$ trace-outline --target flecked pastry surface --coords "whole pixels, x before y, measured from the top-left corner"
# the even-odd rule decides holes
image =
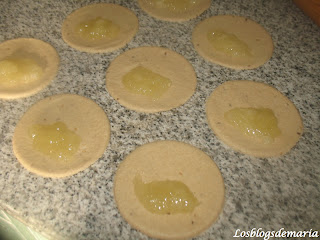
[[[55,77],[57,73],[59,66],[60,61],[59,56],[56,50],[49,44],[43,41],[37,39],[31,38],[19,38],[15,39],[9,40],[0,44],[0,62],[7,60],[17,59],[30,60],[34,62],[41,70],[41,75],[39,75],[39,78],[29,82],[23,83],[19,83],[11,86],[7,86],[0,83],[0,98],[8,99],[12,99],[26,97],[35,94],[45,88]],[[1,78],[6,76],[2,76],[9,73],[2,69],[0,69]]]
[[[303,124],[299,112],[291,101],[276,89],[266,84],[252,81],[240,80],[236,81],[229,81],[222,84],[215,89],[207,100],[206,107],[207,118],[210,126],[214,132],[222,141],[236,150],[246,154],[261,157],[270,157],[282,155],[289,151],[298,141],[303,132]],[[225,120],[224,113],[234,108],[267,108],[272,110],[278,121],[278,127],[281,132],[280,136],[276,137],[272,143],[265,144],[263,141],[245,135]]]
[[[171,50],[160,47],[139,47],[125,52],[112,61],[106,73],[106,87],[111,96],[122,105],[130,109],[142,112],[147,112],[151,113],[169,110],[177,107],[185,103],[193,94],[196,88],[197,80],[195,72],[191,64],[181,55]],[[133,93],[127,90],[122,81],[124,76],[133,69],[139,66],[144,67],[171,80],[171,86],[159,99],[151,99],[150,97]]]
[[[209,227],[218,217],[224,205],[224,182],[219,169],[210,157],[200,150],[193,146],[185,143],[174,141],[157,141],[139,147],[128,155],[120,165],[116,173],[114,184],[114,193],[116,202],[121,215],[135,228],[152,237],[162,239],[182,239],[194,237]],[[145,182],[173,180],[180,181],[187,185],[190,190],[198,200],[199,204],[191,213],[165,214],[158,214],[149,212],[139,201],[135,194],[133,181],[138,174]]]
[[[64,21],[62,27],[62,37],[65,42],[72,47],[78,50],[86,52],[97,53],[109,52],[123,47],[132,40],[138,30],[139,24],[138,19],[134,13],[130,10],[117,4],[99,3],[97,4],[92,4],[81,8],[71,13]],[[80,36],[76,30],[77,26],[82,23],[99,18],[105,19],[115,24],[119,27],[119,31],[116,37],[110,39],[106,38],[94,40],[94,41],[86,39]]]
[[[139,5],[145,12],[154,17],[158,19],[167,21],[176,22],[180,22],[189,20],[195,18],[201,14],[210,7],[211,1],[212,0],[207,0],[183,1],[186,2],[190,2],[190,7],[184,10],[174,10],[176,9],[171,10],[160,5],[170,4],[170,1],[162,0],[138,0]],[[184,2],[182,1],[180,0],[180,2]]]
[[[214,16],[206,19],[199,23],[194,29],[192,35],[192,42],[197,52],[208,61],[227,67],[235,69],[253,69],[262,65],[271,58],[273,51],[273,42],[269,33],[259,24],[245,17],[228,15],[223,15],[219,16]],[[228,34],[232,34],[232,37],[238,39],[250,49],[250,56],[231,56],[218,50],[208,39],[208,33],[211,31],[222,31]]]
[[[41,176],[56,178],[69,176],[77,173],[87,168],[102,156],[105,151],[110,139],[110,126],[109,121],[105,113],[96,103],[89,99],[78,95],[67,94],[56,95],[43,99],[32,106],[23,116],[15,128],[13,139],[13,150],[15,155],[21,164],[30,171]],[[62,122],[70,129],[80,136],[81,140],[79,148],[72,158],[68,161],[59,160],[53,159],[46,155],[34,149],[32,137],[30,135],[30,130],[34,125],[39,124],[48,125],[56,122]]]

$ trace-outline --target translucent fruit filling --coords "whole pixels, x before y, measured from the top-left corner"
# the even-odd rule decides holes
[[[137,94],[148,96],[154,99],[160,98],[171,86],[171,80],[158,74],[153,72],[145,67],[139,66],[130,71],[125,75],[123,77],[122,81],[125,87],[131,92]]]
[[[198,201],[194,195],[186,185],[180,181],[164,180],[166,181],[153,181],[148,183],[144,183],[141,178],[141,176],[136,176],[134,179],[134,189],[135,193],[139,200],[145,208],[149,211],[153,213],[160,214],[170,214],[185,213],[189,213],[193,211],[195,207],[199,205]]]
[[[33,148],[38,151],[48,156],[53,159],[58,160],[62,160],[66,161],[70,160],[77,151],[79,147],[81,140],[80,136],[79,136],[74,132],[68,129],[66,125],[62,122],[56,122],[50,125],[43,125],[39,124],[33,125],[30,129],[29,133],[33,141]]]
[[[27,84],[31,83],[40,79],[43,73],[43,69],[38,65],[36,61],[30,58],[8,58],[0,61],[0,86],[9,87],[13,87]]]
[[[118,34],[120,30],[120,27],[116,24],[109,20],[100,17],[84,22],[83,22],[77,25],[75,31],[83,38],[87,40],[92,40],[111,39],[115,38]]]
[[[207,36],[208,40],[210,43],[216,50],[224,53],[231,56],[242,57],[247,57],[252,56],[250,49],[246,43],[238,38],[236,35],[220,30],[219,30],[208,31]]]
[[[266,144],[274,142],[274,139],[282,133],[278,127],[278,122],[272,110],[267,108],[234,108],[225,113],[224,117],[227,121],[229,123],[240,130],[244,134],[253,137],[259,138],[263,140]]]
[[[177,12],[181,12],[186,11],[193,7],[195,5],[196,5],[199,0],[146,0],[149,4],[157,8],[167,9],[170,11]]]

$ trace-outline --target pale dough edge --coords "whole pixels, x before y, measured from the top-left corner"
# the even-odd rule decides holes
[[[107,70],[106,77],[106,87],[111,96],[123,106],[129,109],[140,112],[153,113],[170,110],[178,107],[186,103],[194,93],[197,85],[197,77],[194,69],[190,62],[178,53],[166,48],[160,47],[143,46],[129,50],[118,56],[111,62]],[[122,76],[139,64],[146,67],[153,71],[153,68],[158,68],[158,73],[171,79],[173,84],[165,94],[155,101],[153,101],[148,97],[132,93],[125,89],[122,83]]]
[[[157,19],[165,21],[176,22],[182,22],[190,20],[196,18],[209,8],[211,4],[211,0],[203,0],[197,8],[191,10],[191,11],[179,13],[171,12],[160,9],[158,9],[151,7],[146,3],[142,0],[138,0],[138,3],[142,10],[144,11],[151,16]]]
[[[162,239],[183,239],[195,236],[209,228],[219,217],[224,205],[225,194],[224,183],[221,173],[217,166],[210,157],[200,150],[188,144],[175,141],[157,141],[140,146],[126,157],[119,167],[114,180],[115,184],[114,189],[115,200],[122,216],[127,220],[130,225],[149,236]],[[158,147],[164,147],[163,151],[171,150],[178,153],[184,150],[191,154],[193,158],[199,157],[198,161],[192,160],[192,166],[182,166],[182,173],[193,171],[193,174],[183,177],[188,182],[184,182],[195,191],[194,187],[198,185],[199,189],[196,195],[202,194],[207,191],[208,186],[205,181],[199,188],[199,179],[215,180],[208,185],[212,186],[217,186],[217,192],[218,196],[210,195],[214,193],[207,193],[205,199],[207,199],[200,208],[189,215],[169,215],[161,216],[152,214],[145,210],[129,189],[118,190],[122,187],[127,186],[126,180],[141,170],[139,162],[143,165],[145,160],[140,160],[136,157],[147,155],[152,158],[158,154],[162,155],[166,153],[156,153],[162,150]],[[174,166],[175,169],[168,172],[160,169],[160,172],[154,172],[154,176],[144,180],[149,181],[161,179],[176,179],[171,173],[180,170],[179,166]],[[148,224],[144,227],[140,225],[139,217],[134,220],[129,212],[131,208],[137,208],[138,216],[143,217]],[[208,177],[199,176],[195,169],[197,164],[200,164],[200,169],[204,169],[204,175]],[[132,207],[124,209],[123,203],[123,199],[130,201]],[[162,230],[154,230],[152,226],[146,227],[156,221]],[[190,225],[191,220],[195,220],[196,224],[198,219],[200,226]],[[209,206],[217,208],[209,212],[207,208],[210,208]],[[167,224],[167,232],[163,231],[164,224]],[[171,160],[162,162],[165,167]],[[152,168],[162,163],[153,163]],[[149,166],[145,166],[145,171],[150,171]],[[178,164],[184,162],[178,157]],[[183,225],[186,228],[176,230]],[[192,181],[190,176],[197,176]],[[213,202],[214,200],[214,206],[209,205]],[[200,197],[199,201],[205,200]],[[166,144],[172,145],[167,147]],[[176,149],[180,147],[182,150]],[[190,159],[186,162],[190,163]],[[197,214],[201,217],[196,217]]]
[[[265,28],[258,23],[252,20],[245,17],[240,16],[228,15],[219,15],[208,18],[197,24],[192,33],[192,42],[195,49],[201,57],[212,63],[220,65],[226,67],[238,70],[245,70],[258,68],[268,62],[272,56],[274,48],[273,41],[270,35]],[[211,48],[206,38],[204,31],[206,32],[212,28],[210,24],[215,21],[221,21],[221,19],[224,19],[223,24],[229,25],[232,29],[233,22],[237,20],[242,24],[244,29],[247,29],[249,25],[252,29],[256,29],[259,33],[263,35],[264,44],[263,45],[264,52],[262,55],[261,53],[252,60],[238,59],[233,59],[226,55],[214,50],[215,49],[210,50],[207,48]],[[238,29],[242,29],[239,27],[234,31],[239,32]],[[253,35],[249,37],[252,38],[256,37]],[[255,31],[251,31],[254,33]]]
[[[30,38],[18,38],[14,39],[8,40],[0,44],[0,48],[11,48],[13,53],[19,49],[26,49],[23,51],[29,52],[31,48],[36,51],[33,55],[36,55],[43,60],[48,62],[49,66],[45,67],[43,75],[38,81],[25,87],[13,89],[9,91],[0,91],[0,98],[7,99],[14,99],[28,97],[37,93],[41,91],[51,83],[57,75],[60,63],[60,59],[58,54],[56,50],[53,46],[48,43],[38,39]],[[11,55],[8,55],[3,57],[5,58]],[[1,52],[3,55],[3,51],[0,51]]]
[[[19,162],[29,171],[43,177],[57,178],[68,177],[86,169],[100,158],[106,150],[110,140],[110,124],[107,116],[103,110],[95,102],[88,98],[73,94],[59,94],[41,100],[29,108],[19,121],[15,129],[12,142],[13,146],[13,151]],[[83,159],[83,155],[85,156],[89,154],[76,153],[80,160],[71,161],[71,165],[61,165],[57,164],[55,169],[48,169],[38,164],[34,166],[33,161],[34,157],[38,158],[36,162],[41,163],[40,157],[43,158],[44,163],[51,160],[47,157],[34,151],[31,146],[31,139],[26,134],[26,126],[28,126],[39,121],[39,117],[33,118],[33,115],[39,115],[38,109],[49,103],[47,102],[58,100],[58,101],[67,100],[70,98],[72,103],[79,102],[83,108],[83,104],[87,104],[87,109],[89,106],[92,111],[97,113],[96,115],[101,120],[100,123],[101,131],[97,145],[98,146],[91,150],[94,151],[90,158]],[[85,125],[82,120],[81,125]],[[51,121],[55,122],[52,118]],[[22,141],[27,141],[26,143]]]
[[[264,158],[271,157],[277,157],[288,153],[296,144],[299,140],[303,132],[303,123],[299,112],[293,103],[278,90],[264,83],[245,80],[232,80],[224,83],[218,86],[211,94],[208,98],[206,104],[206,116],[210,127],[214,133],[221,141],[235,150],[252,156]],[[240,132],[234,131],[235,129],[227,123],[224,123],[223,116],[214,115],[214,112],[221,112],[222,110],[214,99],[217,92],[222,94],[222,88],[225,86],[235,86],[240,85],[244,84],[249,84],[249,88],[254,87],[260,87],[266,89],[269,93],[277,96],[277,100],[281,99],[282,104],[287,106],[287,113],[282,113],[275,103],[269,103],[268,105],[277,106],[272,108],[273,112],[277,108],[276,114],[282,114],[278,119],[278,125],[280,120],[283,128],[284,120],[282,117],[289,114],[291,116],[290,121],[290,125],[284,127],[286,129],[279,129],[288,133],[288,131],[297,131],[298,135],[296,132],[290,132],[290,135],[284,136],[280,136],[279,139],[275,139],[275,143],[268,145],[260,145],[253,139],[242,135]],[[248,104],[244,107],[255,107],[252,105]],[[233,99],[233,103],[238,100]],[[216,123],[220,121],[220,125]],[[230,109],[225,109],[224,112],[228,110]],[[232,103],[232,99],[231,101],[227,103]],[[263,102],[263,99],[259,100]],[[233,131],[235,133],[229,133]],[[226,92],[225,96],[227,96]]]
[[[71,47],[79,51],[91,53],[106,53],[114,51],[123,47],[131,41],[138,31],[139,25],[138,19],[134,12],[129,9],[117,4],[107,3],[95,3],[83,7],[76,10],[67,16],[62,25],[61,31],[63,40]],[[94,11],[96,9],[100,11],[106,6],[107,10],[110,6],[118,12],[120,16],[124,16],[123,19],[125,19],[125,17],[130,18],[127,22],[126,27],[130,25],[130,31],[126,31],[126,34],[122,33],[120,37],[113,40],[109,43],[108,42],[99,46],[88,46],[78,37],[72,34],[74,25],[74,18],[78,21],[77,16],[83,14],[81,13],[90,10]],[[112,14],[116,14],[114,11]],[[113,20],[111,16],[111,21]]]

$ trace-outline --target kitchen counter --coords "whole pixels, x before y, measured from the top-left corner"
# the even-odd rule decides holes
[[[202,150],[212,158],[220,169],[225,182],[226,198],[224,209],[217,222],[195,239],[216,239],[231,240],[237,229],[244,231],[260,228],[265,231],[292,230],[320,230],[320,134],[319,130],[320,102],[320,28],[289,0],[245,0],[241,1],[225,0],[213,0],[211,7],[196,19],[181,23],[173,23],[157,20],[143,12],[135,1],[105,1],[119,4],[132,10],[139,17],[139,31],[132,41],[122,49],[110,53],[92,54],[77,51],[68,46],[61,38],[61,26],[66,16],[76,9],[97,1],[0,0],[0,42],[11,39],[25,37],[36,38],[50,43],[58,52],[61,62],[58,74],[52,83],[39,93],[27,98],[14,100],[0,100],[0,207],[50,239],[148,239],[148,237],[130,227],[118,212],[113,196],[113,179],[118,166],[128,154],[140,145],[158,140],[176,140],[188,143]],[[90,98],[102,107],[108,116],[111,126],[111,142],[102,157],[86,170],[68,178],[57,179],[43,178],[29,172],[18,162],[12,151],[12,137],[16,124],[29,107],[45,97],[63,93],[78,94]],[[238,153],[220,141],[209,128],[206,118],[205,109],[206,100],[213,90],[222,83],[229,80],[252,80],[266,83],[278,89],[292,101],[300,112],[304,126],[304,133],[295,147],[284,156],[273,158],[257,158]],[[153,114],[138,113],[122,106],[111,97],[105,87],[105,73],[111,61],[120,54],[128,50],[140,46],[159,46],[168,48],[182,54],[193,66],[196,72],[198,81],[196,92],[184,105],[169,111]],[[274,52],[272,58],[261,67],[251,70],[234,70],[210,63],[197,54],[191,43],[191,34],[194,27],[202,20],[211,16],[230,14],[248,17],[262,25],[270,34],[274,42]]]

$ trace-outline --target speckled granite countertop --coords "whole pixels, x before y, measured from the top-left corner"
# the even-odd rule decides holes
[[[320,230],[320,134],[319,129],[320,95],[320,29],[289,0],[244,0],[240,1],[226,0],[214,0],[209,10],[196,19],[183,23],[170,23],[157,20],[149,16],[140,9],[136,1],[106,1],[120,4],[133,10],[139,18],[140,28],[136,36],[126,47],[108,54],[90,54],[77,51],[71,48],[62,40],[60,31],[63,19],[75,9],[97,1],[0,0],[0,42],[14,38],[27,37],[37,38],[52,44],[60,54],[61,64],[57,77],[45,90],[31,97],[13,101],[0,100],[0,165],[0,208],[9,212],[40,232],[53,239],[147,239],[146,236],[131,228],[120,215],[113,199],[113,178],[119,164],[124,157],[140,145],[160,139],[177,140],[189,143],[199,148],[211,156],[220,168],[225,181],[226,193],[226,201],[224,209],[218,221],[196,239],[221,239],[230,240],[237,229],[245,231],[260,227],[264,230]],[[15,126],[20,118],[29,107],[41,99],[57,93],[74,93],[91,98],[104,109],[111,122],[111,141],[103,156],[94,164],[86,170],[71,177],[60,179],[46,179],[30,173],[20,165],[12,152],[11,141]],[[254,80],[267,83],[275,87],[283,93],[296,105],[303,119],[305,131],[297,145],[286,155],[278,158],[260,159],[237,153],[219,141],[208,126],[205,113],[205,101],[212,91],[220,84],[226,81],[236,79]],[[195,68],[198,79],[196,93],[182,106],[170,111],[154,114],[144,114],[128,110],[117,103],[108,93],[105,88],[105,72],[111,61],[117,56],[127,50],[140,46],[160,46],[169,48],[183,55]],[[190,41],[192,31],[196,24],[208,16],[230,14],[249,17],[264,26],[273,38],[275,49],[271,60],[258,69],[238,71],[212,64],[206,61],[196,53]]]

